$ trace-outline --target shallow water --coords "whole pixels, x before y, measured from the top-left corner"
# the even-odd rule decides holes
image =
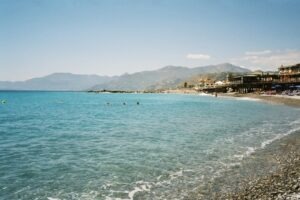
[[[223,174],[230,167],[239,164],[242,159],[258,149],[263,148],[272,141],[300,129],[300,110],[295,108],[268,104],[257,101],[240,100],[227,98],[216,98],[208,96],[152,94],[101,94],[73,92],[0,92],[0,99],[7,99],[7,104],[0,104],[0,199],[147,199],[182,199],[192,190]]]

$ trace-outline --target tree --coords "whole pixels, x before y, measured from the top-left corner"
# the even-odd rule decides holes
[[[188,85],[187,82],[184,82],[184,88],[187,88]]]

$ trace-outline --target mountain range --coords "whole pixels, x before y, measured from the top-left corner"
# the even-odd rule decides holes
[[[179,66],[167,66],[157,70],[149,71],[144,71],[131,74],[124,74],[120,76],[110,76],[88,75],[83,75],[67,73],[55,73],[43,77],[35,78],[24,81],[18,81],[14,82],[8,81],[0,81],[0,90],[34,90],[57,91],[74,91],[97,90],[148,90],[168,88],[173,88],[177,87],[179,83],[194,76],[203,74],[229,72],[242,73],[251,72],[248,69],[233,65],[229,63],[225,63],[223,64],[213,65],[191,68]]]
[[[34,78],[24,81],[17,81],[13,82],[9,81],[0,81],[0,90],[32,90],[61,91],[76,91],[85,90],[97,84],[100,84],[114,79],[114,77],[103,76],[93,75],[83,75],[68,73],[55,73],[42,77]]]

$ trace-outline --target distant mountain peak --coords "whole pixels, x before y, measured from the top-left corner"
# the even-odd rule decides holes
[[[181,66],[171,66],[173,65],[166,66],[157,70],[150,71],[146,71],[135,73],[128,75],[124,75],[112,81],[94,86],[90,89],[97,90],[101,90],[105,89],[110,90],[140,90],[155,89],[170,88],[175,87],[184,80],[188,79],[194,76],[201,74],[214,73],[231,72],[235,72],[242,73],[249,72],[250,70],[233,65],[229,63],[223,63],[221,64],[190,68]]]
[[[25,81],[9,82],[10,81],[2,82],[0,80],[0,90],[45,90],[66,91],[78,91],[85,90],[95,85],[109,81],[115,78],[113,77],[102,76],[94,75],[87,75],[67,73],[63,72],[64,73],[54,73],[41,77],[33,78]]]
[[[167,65],[169,66],[166,66],[162,68],[158,69],[161,70],[168,70],[181,69],[187,69],[187,67],[179,66]]]
[[[175,66],[169,65],[157,70],[149,71],[145,71],[128,74],[127,73],[120,76],[112,76],[114,77],[93,75],[75,74],[66,72],[54,73],[46,76],[30,79],[26,81],[8,82],[10,81],[0,81],[0,90],[64,90],[86,90],[90,89],[99,90],[105,89],[112,90],[139,90],[156,89],[176,87],[181,82],[199,74],[231,72],[236,72],[240,73],[249,72],[250,70],[233,65],[229,63],[223,63],[221,64],[190,68],[181,66]]]

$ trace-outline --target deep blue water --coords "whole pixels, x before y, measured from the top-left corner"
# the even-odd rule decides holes
[[[6,104],[0,104],[0,199],[50,199],[139,199],[181,199],[193,189],[220,175],[231,166],[237,164],[246,156],[257,149],[263,148],[272,141],[292,132],[300,128],[300,110],[295,108],[253,101],[190,95],[144,94],[100,94],[77,92],[0,92],[0,99],[7,100]]]

